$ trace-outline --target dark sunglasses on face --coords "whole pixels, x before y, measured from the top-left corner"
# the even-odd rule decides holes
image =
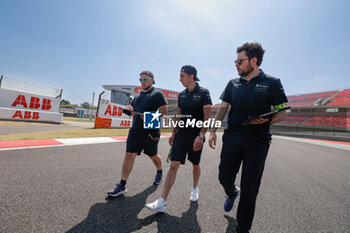
[[[244,60],[249,60],[249,58],[244,58],[246,59],[239,59],[234,61],[237,66],[237,64],[240,65],[242,64]]]

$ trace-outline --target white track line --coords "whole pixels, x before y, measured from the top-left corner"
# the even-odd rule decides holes
[[[116,142],[120,140],[113,139],[109,137],[93,137],[91,138],[79,138],[61,139],[55,139],[55,140],[64,144],[65,145],[75,145],[92,144],[107,143],[112,142]]]
[[[0,151],[13,150],[29,149],[44,148],[55,147],[66,146],[81,145],[94,144],[107,143],[120,142],[124,142],[127,140],[121,140],[115,139],[108,137],[92,137],[90,138],[80,138],[60,139],[54,139],[57,141],[63,144],[58,145],[53,145],[33,146],[22,147],[12,148],[4,148],[0,149]],[[169,138],[169,135],[163,135],[165,136],[161,136],[161,138]]]

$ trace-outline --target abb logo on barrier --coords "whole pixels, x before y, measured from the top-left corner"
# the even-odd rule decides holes
[[[51,105],[51,100],[49,99],[43,98],[42,103],[40,103],[40,98],[36,97],[32,97],[30,98],[29,107],[31,109],[38,109],[41,107],[42,110],[50,110],[52,106]],[[16,107],[17,105],[21,105],[25,108],[29,108],[28,107],[27,101],[24,95],[18,95],[18,96],[11,106]]]
[[[24,114],[21,113],[23,112],[19,110],[18,109],[12,117],[12,119],[15,119],[17,116],[19,119],[23,119],[30,120],[28,119],[37,120],[39,119],[39,112],[36,112],[24,111]]]
[[[166,98],[178,98],[178,93],[174,92],[167,91],[163,91],[163,93],[164,93]]]
[[[49,110],[52,108],[50,99],[43,98],[41,103],[40,98],[36,97],[32,97],[30,98],[29,107],[26,98],[24,95],[18,95],[14,102],[13,102],[11,106],[13,107],[17,107],[17,106],[22,104],[23,108],[37,109],[45,110]],[[23,114],[21,110],[17,110],[13,116],[12,115],[12,119],[18,118],[21,119],[28,119],[38,120],[40,116],[39,117],[39,112],[24,111],[24,113]]]
[[[126,127],[130,127],[131,125],[131,121],[126,120],[122,120],[120,124],[120,127],[123,127],[121,126]]]
[[[113,109],[111,105],[108,105],[104,114],[106,116],[108,113],[111,116],[118,116],[118,117],[122,116],[122,108],[117,106],[113,106]],[[131,117],[130,115],[129,118]]]

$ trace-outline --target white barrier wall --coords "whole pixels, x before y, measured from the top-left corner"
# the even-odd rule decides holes
[[[0,107],[0,119],[22,120],[29,121],[50,122],[57,123],[61,123],[63,114],[59,113],[49,112],[39,111],[25,110],[21,109],[5,108]]]
[[[111,103],[107,100],[105,100],[101,99],[98,112],[97,115],[99,117],[110,118],[127,119],[132,120],[132,116],[129,116],[123,113],[122,112],[122,108],[126,108],[126,106],[118,104],[112,103]]]
[[[4,89],[0,88],[0,119],[23,120],[29,121],[52,122],[57,123],[61,123],[63,115],[57,112],[59,111],[60,99],[58,98],[44,96],[27,93],[11,90]]]
[[[111,124],[111,128],[126,127],[131,127],[132,125],[132,120],[119,119],[113,118],[112,119]]]
[[[60,99],[58,98],[49,97],[31,94],[12,90],[2,89],[0,87],[0,107],[10,108],[23,109],[42,111],[58,112],[59,110],[60,103]]]
[[[115,128],[124,127],[128,128],[131,127],[132,123],[133,117],[127,115],[122,112],[122,108],[125,108],[126,106],[113,103],[111,103],[107,100],[103,99],[101,99],[99,104],[99,108],[96,119],[95,120],[95,128]]]

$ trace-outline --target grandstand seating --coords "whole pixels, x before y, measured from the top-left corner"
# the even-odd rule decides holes
[[[336,96],[331,99],[332,102],[328,104],[328,106],[345,105],[350,105],[350,89],[346,89],[337,94]]]
[[[287,96],[288,102],[290,102],[297,96],[295,95],[290,95],[292,96]]]
[[[321,98],[324,100],[325,100],[338,92],[339,91],[329,91],[327,92],[320,92],[316,93],[304,94],[296,96],[288,96],[288,102],[287,106],[296,107],[304,107],[313,106],[314,103]]]
[[[278,123],[281,124],[297,124],[309,118],[310,118],[310,116],[300,115],[287,115],[286,119]]]
[[[308,125],[313,126],[311,125],[318,126],[326,126],[345,127],[350,127],[350,117],[344,116],[316,116],[300,124],[303,125]]]

